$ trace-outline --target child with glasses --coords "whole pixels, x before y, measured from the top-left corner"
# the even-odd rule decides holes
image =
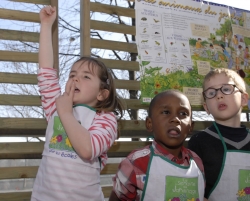
[[[189,141],[188,148],[195,152],[199,155],[203,162],[205,170],[206,180],[205,196],[210,201],[224,201],[249,200],[250,192],[250,135],[248,129],[240,123],[242,108],[248,104],[248,97],[244,80],[234,71],[229,69],[220,68],[210,71],[205,77],[203,84],[203,92],[204,102],[203,106],[207,113],[213,115],[214,121],[212,125],[204,130],[193,135]]]

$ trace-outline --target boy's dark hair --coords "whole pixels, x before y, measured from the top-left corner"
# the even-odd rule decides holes
[[[100,85],[100,89],[106,89],[109,91],[109,95],[106,99],[102,101],[98,101],[97,105],[94,108],[99,112],[103,111],[108,112],[115,112],[116,115],[120,114],[120,119],[123,115],[123,105],[120,98],[116,92],[116,91],[113,78],[111,74],[111,70],[107,68],[105,64],[101,61],[95,58],[89,57],[81,57],[81,58],[77,60],[74,64],[79,62],[83,62],[80,64],[82,65],[87,62],[88,67],[89,69],[92,73],[97,72],[97,74],[101,82]],[[96,69],[97,71],[94,70]]]
[[[183,95],[186,96],[185,94],[178,90],[174,89],[168,89],[170,90],[166,90],[158,94],[151,100],[148,110],[148,116],[151,117],[153,108],[154,108],[155,104],[159,98],[161,98],[163,95],[168,94],[178,93]],[[191,108],[191,105],[190,106]]]

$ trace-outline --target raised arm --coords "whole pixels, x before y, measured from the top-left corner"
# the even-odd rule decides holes
[[[47,6],[40,10],[40,23],[41,21],[40,30],[39,49],[39,68],[53,68],[53,62],[54,64],[53,57],[52,36],[52,26],[56,18],[56,9],[55,7]]]

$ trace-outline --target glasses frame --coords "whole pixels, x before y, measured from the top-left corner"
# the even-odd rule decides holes
[[[219,90],[225,95],[229,95],[233,94],[234,91],[235,93],[235,89],[236,87],[239,91],[239,92],[243,93],[242,90],[241,90],[234,84],[223,84],[221,87],[216,89],[217,88],[213,88],[211,87],[202,92],[204,100],[208,99],[212,99],[212,98],[216,97],[217,94]],[[230,85],[234,87],[231,93],[229,94],[225,94],[222,90],[222,88],[226,85]],[[206,96],[205,92],[210,89],[214,89],[216,92],[214,96],[210,98]]]

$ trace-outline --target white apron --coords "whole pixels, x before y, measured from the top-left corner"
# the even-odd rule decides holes
[[[46,142],[44,148],[43,155],[35,181],[32,194],[31,201],[103,201],[104,199],[100,183],[100,162],[98,157],[91,161],[81,159],[74,150],[63,127],[57,112],[55,112],[49,121],[46,133]],[[85,105],[78,105],[73,107],[73,115],[84,128],[89,129],[97,112],[92,108]]]
[[[180,198],[180,200],[196,200],[198,197],[200,201],[203,201],[204,195],[204,179],[202,173],[197,166],[193,159],[190,159],[190,166],[182,166],[175,163],[164,157],[155,154],[152,145],[151,148],[151,154],[149,164],[148,163],[147,175],[143,191],[141,200],[146,201],[170,201],[174,198]]]
[[[250,201],[250,151],[240,151],[234,150],[232,151],[227,149],[225,142],[216,124],[214,123],[215,127],[224,147],[224,156],[221,171],[216,184],[210,194],[208,200],[211,201],[238,201],[236,200],[243,201]],[[214,136],[210,130],[206,129],[205,131],[209,134]],[[244,147],[244,144],[240,145]],[[245,144],[249,142],[248,140]]]

